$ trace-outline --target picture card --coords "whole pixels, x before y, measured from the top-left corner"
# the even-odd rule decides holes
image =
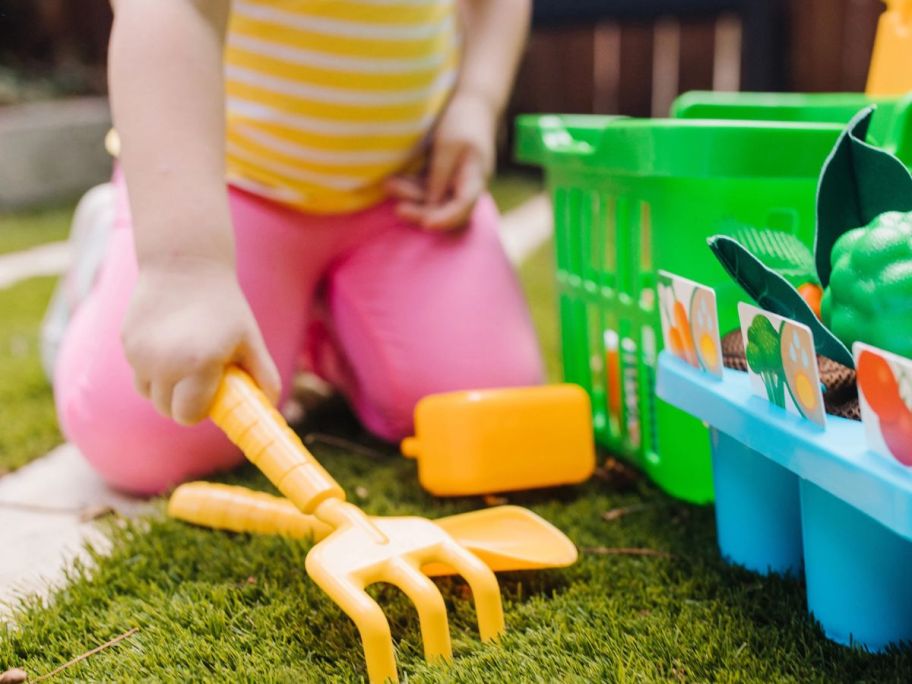
[[[912,399],[912,360],[897,355],[857,341],[853,346],[861,412],[869,448],[875,452],[896,460],[906,466],[912,467],[912,411],[909,404]]]
[[[824,428],[826,420],[824,403],[812,333],[808,327],[800,323],[769,312],[747,303],[740,301],[738,308],[742,334],[752,387],[755,394]]]
[[[715,291],[711,288],[665,271],[659,271],[657,288],[664,345],[665,349],[694,367],[721,379],[723,363],[719,324]]]

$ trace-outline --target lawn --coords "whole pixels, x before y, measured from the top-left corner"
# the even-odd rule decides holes
[[[74,206],[64,205],[21,213],[7,214],[0,214],[0,254],[21,250],[43,243],[64,240],[67,236]]]
[[[37,278],[0,290],[0,426],[0,474],[20,467],[30,460],[44,453],[61,441],[54,414],[51,392],[40,366],[38,339],[40,322],[53,289],[53,278]],[[73,207],[67,205],[17,214],[0,214],[0,254],[18,251],[44,243],[66,239]]]
[[[17,468],[34,458],[45,453],[60,441],[50,388],[46,380],[39,361],[38,335],[40,322],[54,285],[53,278],[41,278],[23,282],[7,289],[0,289],[0,364],[0,473]]]
[[[439,580],[450,612],[456,658],[450,667],[431,666],[422,661],[416,614],[397,591],[381,586],[376,592],[389,617],[397,643],[401,674],[416,682],[560,681],[907,682],[912,674],[912,650],[901,648],[876,656],[832,644],[806,615],[803,588],[797,581],[757,576],[721,562],[716,549],[712,508],[689,506],[668,498],[644,479],[613,469],[579,487],[510,496],[510,502],[527,506],[561,527],[583,550],[579,564],[566,570],[501,575],[508,631],[498,645],[479,644],[464,584],[457,580]],[[353,681],[365,677],[358,634],[346,617],[308,580],[302,566],[309,544],[277,538],[209,532],[167,519],[160,513],[138,522],[108,521],[115,542],[111,555],[97,559],[96,569],[73,568],[70,585],[48,601],[28,600],[19,609],[15,626],[0,627],[0,670],[17,665],[37,676],[129,629],[140,628],[132,637],[70,668],[59,678],[71,681],[231,681],[298,682]],[[484,506],[480,499],[435,500],[418,488],[414,463],[386,449],[371,457],[317,444],[315,454],[369,512],[377,514],[419,514],[434,517]],[[554,358],[556,338],[549,247],[523,266],[522,278],[545,349]],[[348,415],[329,406],[299,429],[359,436]],[[251,466],[221,478],[261,489],[269,486]],[[669,554],[646,557],[607,555],[605,549],[642,547]],[[635,506],[627,515],[602,517],[605,512]]]

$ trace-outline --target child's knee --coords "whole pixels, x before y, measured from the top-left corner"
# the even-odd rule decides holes
[[[67,439],[74,444],[96,472],[111,486],[132,493],[145,495],[158,493],[163,483],[160,478],[154,477],[139,464],[149,460],[150,454],[146,453],[150,447],[147,441],[137,439],[135,433],[125,421],[115,419],[111,416],[106,417],[83,402],[76,401],[70,396],[60,397],[58,392],[57,403],[60,425]]]
[[[538,348],[534,345],[522,353],[496,354],[487,355],[483,363],[466,364],[461,371],[440,363],[424,369],[411,368],[407,373],[399,374],[395,382],[368,389],[355,404],[355,409],[366,428],[376,435],[389,441],[398,441],[413,434],[414,409],[420,399],[431,394],[487,388],[532,386],[541,384],[545,377]]]
[[[214,426],[203,424],[190,428],[181,427],[155,414],[150,405],[146,407],[133,397],[121,402],[111,401],[112,397],[92,396],[92,392],[56,391],[56,397],[59,419],[67,439],[74,444],[97,473],[112,487],[132,494],[145,495],[159,494],[186,480],[236,465],[243,458]]]
[[[537,340],[533,335],[528,338],[521,348],[513,348],[502,350],[500,354],[494,353],[488,355],[487,361],[492,382],[489,386],[506,387],[518,387],[539,385],[545,381],[545,373],[543,361]]]

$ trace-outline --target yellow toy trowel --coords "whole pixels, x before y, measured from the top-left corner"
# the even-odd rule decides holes
[[[528,509],[505,505],[434,519],[433,523],[444,529],[456,542],[476,555],[495,572],[544,569],[566,567],[574,563],[578,556],[576,547],[561,531]],[[286,499],[242,487],[193,481],[180,486],[172,494],[168,504],[168,516],[198,525],[235,532],[282,535],[292,538],[319,541],[331,534],[332,529],[312,515],[303,514]],[[445,566],[424,566],[425,575],[452,574],[453,570]]]
[[[227,369],[210,411],[210,417],[300,512],[312,516],[331,531],[309,551],[305,563],[308,574],[354,621],[361,635],[370,682],[398,681],[390,628],[381,608],[365,591],[366,586],[383,581],[399,587],[417,608],[426,659],[450,658],[452,652],[444,599],[423,569],[443,565],[466,578],[474,597],[481,638],[488,641],[497,637],[505,627],[498,583],[492,570],[480,558],[459,544],[443,527],[419,517],[372,517],[345,500],[345,493],[315,459],[246,373],[236,368]]]

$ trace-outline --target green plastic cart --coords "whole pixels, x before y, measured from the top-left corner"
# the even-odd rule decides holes
[[[566,115],[522,116],[517,123],[517,159],[543,167],[553,203],[564,379],[584,386],[591,395],[597,441],[609,450],[633,461],[670,494],[696,503],[712,500],[709,442],[703,424],[654,396],[656,358],[662,342],[655,284],[661,268],[716,287],[723,331],[736,328],[736,303],[742,296],[705,246],[705,238],[720,232],[735,235],[744,227],[760,227],[790,232],[809,244],[813,236],[815,194],[819,170],[847,120],[868,101],[860,97],[842,103],[839,117],[820,103],[835,121],[824,123],[797,120],[798,101],[783,102],[762,121],[737,120],[735,104],[715,103],[714,120],[678,119],[639,120],[616,117]],[[907,111],[888,102],[876,130],[884,143],[902,144]],[[675,111],[682,118],[713,104],[707,96],[679,100]]]

